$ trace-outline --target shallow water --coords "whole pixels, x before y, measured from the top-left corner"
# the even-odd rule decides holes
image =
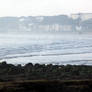
[[[63,65],[70,64],[81,64],[92,65],[92,39],[91,35],[81,35],[77,34],[67,35],[37,35],[25,34],[27,35],[21,34],[22,35],[16,34],[1,34],[0,37],[0,60],[2,61],[6,60],[8,63],[19,64],[25,64],[29,62],[36,63],[48,63],[65,64]]]

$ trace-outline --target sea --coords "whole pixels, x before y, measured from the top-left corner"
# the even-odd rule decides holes
[[[37,63],[44,64],[57,64],[68,65],[66,64],[75,65],[92,65],[92,35],[90,34],[21,34],[15,33],[17,34],[3,33],[5,34],[0,34],[0,62],[6,61],[7,63],[16,64],[14,65],[20,64],[24,65],[28,63],[33,63],[33,64]]]

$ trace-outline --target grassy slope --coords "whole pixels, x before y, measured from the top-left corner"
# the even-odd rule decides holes
[[[24,81],[10,82],[0,82],[0,92],[72,92],[70,91],[75,92],[92,92],[92,80],[76,80],[62,81],[53,81],[39,80],[31,81],[31,80],[29,81]]]

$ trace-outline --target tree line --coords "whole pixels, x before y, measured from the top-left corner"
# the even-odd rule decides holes
[[[45,64],[40,64],[36,63],[36,64],[29,63],[23,66],[19,64],[20,65],[7,64],[6,62],[2,62],[1,64],[0,62],[0,81],[9,81],[24,80],[65,80],[80,79],[92,79],[92,66],[82,65],[61,65]]]

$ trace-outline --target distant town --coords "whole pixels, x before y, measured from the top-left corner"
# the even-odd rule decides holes
[[[0,17],[0,31],[1,33],[5,32],[3,33],[8,32],[92,32],[92,13],[79,13],[77,14],[71,14],[70,16],[66,15],[50,16],[30,16],[24,17],[26,16],[18,17]]]

